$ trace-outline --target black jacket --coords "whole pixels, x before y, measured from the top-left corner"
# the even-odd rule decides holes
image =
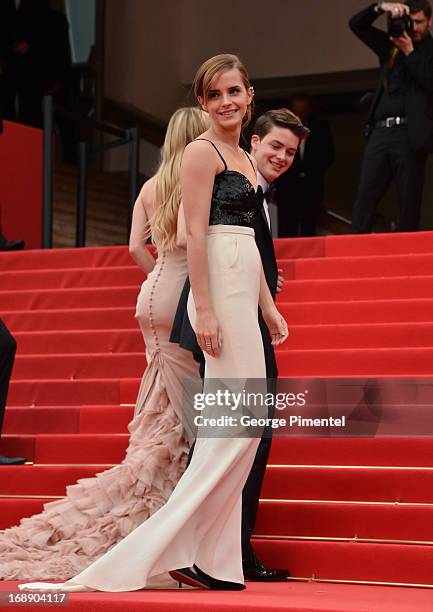
[[[335,149],[331,130],[328,122],[315,116],[311,116],[308,125],[310,133],[305,143],[304,155],[301,159],[299,147],[290,169],[278,178],[275,182],[278,206],[286,206],[288,202],[299,200],[299,186],[303,193],[320,202],[323,198],[324,192],[324,175],[335,159]],[[301,173],[305,174],[305,179],[300,178]]]
[[[256,243],[260,254],[267,283],[274,299],[276,294],[278,273],[276,258],[272,238],[266,220],[263,207],[261,213],[257,216],[254,226]],[[196,336],[191,326],[187,312],[187,303],[190,287],[189,279],[187,279],[181,294],[172,329],[170,341],[180,344],[180,346],[192,352],[201,364],[204,360],[203,355],[201,350],[197,343]],[[278,373],[274,351],[271,342],[270,334],[259,309],[259,324],[262,336],[264,348],[267,378],[277,378]]]
[[[404,73],[405,113],[407,119],[408,135],[411,147],[414,151],[427,153],[433,151],[433,39],[429,33],[420,43],[415,43],[415,50],[401,60]],[[374,111],[381,95],[386,68],[389,61],[391,52],[394,46],[386,32],[377,28],[372,25],[378,16],[374,9],[375,5],[371,5],[351,18],[349,26],[356,36],[377,54],[380,62],[380,78],[370,107],[368,123],[371,130]]]

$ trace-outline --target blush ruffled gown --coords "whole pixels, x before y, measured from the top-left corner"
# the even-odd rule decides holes
[[[186,383],[194,378],[199,384],[198,369],[191,353],[168,341],[180,293],[187,275],[186,250],[182,247],[159,254],[155,267],[143,284],[138,297],[136,315],[144,337],[148,364],[141,383],[134,416],[129,425],[130,440],[126,455],[122,463],[92,477],[79,480],[76,484],[68,486],[65,499],[45,504],[43,512],[21,521],[19,525],[0,533],[0,580],[66,580],[81,572],[157,511],[168,499],[184,471],[189,447],[183,426],[181,410],[185,403]]]

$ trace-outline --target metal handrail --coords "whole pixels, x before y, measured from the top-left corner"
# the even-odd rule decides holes
[[[352,221],[349,219],[331,210],[327,209],[325,211],[328,215],[337,220],[347,225],[352,225]]]
[[[53,167],[54,155],[53,140],[54,114],[57,113],[67,117],[77,122],[81,125],[86,125],[97,131],[117,136],[117,140],[97,145],[83,141],[79,143],[78,183],[77,194],[76,243],[76,247],[85,247],[86,227],[88,166],[92,156],[109,149],[125,145],[129,146],[129,178],[128,201],[128,233],[131,227],[133,206],[138,193],[139,153],[139,129],[135,127],[124,130],[81,115],[74,111],[60,107],[54,107],[52,96],[44,96],[43,103],[44,132],[43,139],[43,208],[42,231],[42,248],[52,248],[53,212]]]

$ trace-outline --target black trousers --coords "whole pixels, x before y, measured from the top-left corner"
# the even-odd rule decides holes
[[[323,197],[321,193],[317,193],[312,190],[317,179],[316,178],[298,177],[292,181],[291,185],[286,187],[277,193],[278,219],[278,236],[281,238],[302,237],[315,236]]]
[[[1,319],[0,320],[0,436],[1,434],[5,410],[10,378],[11,376],[16,350],[16,342]]]
[[[390,128],[375,128],[372,132],[367,143],[362,164],[360,180],[357,197],[353,212],[352,227],[352,233],[369,233],[372,228],[376,208],[393,180],[396,184],[399,210],[399,231],[417,231],[419,227],[425,171],[426,154],[413,152],[410,146],[406,126],[399,126]]]
[[[242,520],[241,531],[242,553],[243,560],[247,565],[254,560],[254,551],[251,544],[251,539],[255,524],[258,510],[260,494],[272,443],[272,428],[265,429],[258,446],[253,464],[242,492]],[[275,355],[268,329],[259,310],[259,323],[263,342],[267,379],[267,391],[275,396],[276,392],[278,372]],[[200,366],[200,376],[204,379],[204,372],[205,360],[201,353]],[[273,419],[275,407],[271,405],[268,409],[268,417]],[[188,465],[192,457],[194,446],[192,445],[188,458]]]

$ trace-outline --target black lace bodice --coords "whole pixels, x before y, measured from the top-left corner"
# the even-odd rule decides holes
[[[262,188],[259,185],[257,193],[249,180],[242,173],[232,170],[225,170],[216,176],[212,194],[209,225],[236,225],[240,226],[253,227],[254,221],[262,206],[263,198]]]
[[[259,214],[263,204],[263,195],[262,188],[259,186],[256,193],[253,185],[245,175],[235,170],[229,170],[223,157],[213,142],[209,140],[210,144],[214,147],[224,164],[225,169],[215,176],[215,180],[212,195],[209,221],[209,225],[234,225],[248,227],[253,227],[255,218]],[[245,152],[253,168],[254,167],[249,156]]]

